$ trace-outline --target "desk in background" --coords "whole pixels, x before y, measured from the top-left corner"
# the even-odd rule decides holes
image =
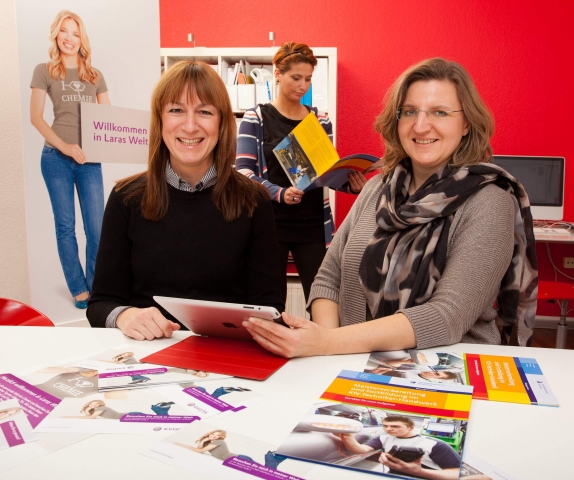
[[[519,479],[563,479],[572,477],[571,448],[574,423],[574,351],[458,344],[450,347],[441,347],[434,350],[529,357],[536,358],[561,405],[557,408],[482,401],[473,401],[465,450],[471,452]],[[369,354],[294,359],[264,382],[242,380],[247,388],[251,387],[267,395],[263,402],[226,417],[226,426],[231,430],[241,432],[278,446],[342,369],[362,370]],[[42,478],[63,480],[150,479],[190,480],[201,477],[143,456],[138,453],[156,443],[170,432],[144,435],[97,435],[4,473],[3,480]],[[24,327],[0,327],[0,372],[17,374],[31,368],[64,363],[68,360],[86,357],[117,345],[143,344],[127,338],[118,329]],[[379,478],[332,467],[322,467],[318,480],[337,480]],[[147,343],[151,352],[166,347],[188,336],[189,332],[175,332],[173,339],[162,339]]]

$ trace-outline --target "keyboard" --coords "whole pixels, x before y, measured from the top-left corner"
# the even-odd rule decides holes
[[[533,229],[536,240],[541,241],[553,241],[574,240],[574,235],[571,230],[566,229],[562,228],[542,227],[536,227]]]

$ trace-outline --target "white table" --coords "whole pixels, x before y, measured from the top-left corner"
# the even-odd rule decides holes
[[[571,463],[574,424],[574,351],[560,350],[459,344],[434,350],[441,351],[510,355],[536,358],[562,406],[556,408],[484,401],[473,401],[465,449],[480,457],[519,479],[560,479],[573,478]],[[245,381],[245,385],[268,395],[264,401],[225,418],[229,429],[245,432],[251,436],[278,446],[339,372],[343,369],[363,370],[368,354],[293,359],[265,382]],[[104,435],[100,434],[15,468],[2,475],[3,480],[36,478],[85,480],[154,479],[167,478],[171,480],[197,478],[187,472],[143,456],[138,453],[159,441],[160,435]],[[19,373],[30,368],[59,364],[73,357],[84,357],[123,343],[143,344],[124,337],[118,330],[106,329],[30,327],[0,327],[0,373]],[[378,478],[373,476],[325,466],[317,479]],[[173,339],[156,340],[147,344],[151,351],[156,351],[186,337],[188,333],[176,332]]]

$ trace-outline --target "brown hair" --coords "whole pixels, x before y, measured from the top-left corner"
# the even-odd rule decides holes
[[[398,415],[387,415],[382,421],[382,423],[389,422],[399,422],[403,423],[409,427],[413,429],[415,425],[413,421],[413,420],[406,416]]]
[[[262,194],[268,198],[267,189],[234,170],[236,142],[236,124],[226,87],[221,79],[211,66],[201,61],[180,61],[167,70],[157,84],[152,95],[148,166],[147,172],[141,173],[119,181],[116,186],[116,192],[125,189],[124,201],[128,203],[131,199],[141,196],[141,209],[143,217],[149,220],[158,221],[166,214],[169,202],[168,188],[165,170],[171,154],[162,138],[162,111],[167,104],[177,102],[183,91],[187,92],[188,101],[197,96],[202,103],[215,106],[221,119],[219,129],[219,139],[214,151],[214,162],[217,172],[217,180],[212,193],[212,201],[223,214],[226,221],[238,219],[244,209],[251,217]]]
[[[65,79],[67,71],[66,67],[61,58],[60,51],[56,41],[62,24],[65,19],[69,18],[75,21],[78,26],[80,37],[80,48],[78,52],[78,77],[83,81],[88,81],[94,85],[99,77],[97,70],[91,66],[91,49],[85,26],[80,17],[76,14],[67,10],[62,10],[57,15],[51,26],[49,39],[51,40],[52,44],[49,50],[49,54],[51,59],[46,65],[49,73],[52,78],[56,80],[61,80]]]
[[[272,62],[282,75],[283,74],[290,70],[294,64],[303,63],[307,63],[315,67],[317,64],[317,60],[309,46],[303,43],[289,42],[284,42],[273,58]]]
[[[401,144],[398,133],[397,118],[397,110],[402,106],[408,89],[414,82],[435,80],[450,81],[456,86],[458,97],[460,101],[470,128],[468,134],[464,136],[449,161],[449,165],[454,168],[470,165],[481,162],[490,162],[492,157],[492,149],[489,141],[494,132],[494,121],[490,112],[482,100],[469,74],[460,64],[440,58],[431,58],[423,61],[407,69],[395,82],[390,89],[384,110],[378,115],[375,124],[375,130],[381,134],[385,141],[385,149],[383,171],[385,176],[392,172],[399,162],[407,156]]]

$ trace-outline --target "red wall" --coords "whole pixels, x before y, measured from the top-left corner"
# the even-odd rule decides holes
[[[304,2],[277,2],[266,0],[202,0],[160,0],[161,47],[188,47],[187,34],[194,33],[197,46],[216,47],[251,47],[270,46],[268,31],[275,31],[275,44],[295,40],[314,46],[335,46],[338,50],[338,105],[337,148],[341,156],[359,152],[382,155],[382,145],[372,126],[386,91],[398,75],[411,64],[430,57],[439,56],[460,62],[472,75],[482,96],[495,115],[496,132],[492,142],[496,154],[565,156],[568,161],[574,159],[574,144],[571,137],[574,126],[574,100],[572,76],[566,74],[573,61],[574,2],[567,0],[549,0],[542,2],[523,0],[486,1],[481,0],[370,0],[353,2],[333,0],[308,0]],[[574,222],[574,194],[567,189],[574,179],[574,168],[567,168],[565,220]],[[353,196],[339,194],[337,202],[337,224],[341,221],[353,202]],[[544,248],[539,247],[540,277],[553,280],[553,273]],[[574,256],[574,246],[553,246],[551,250],[554,262],[561,266],[563,255]],[[558,315],[558,308],[540,305],[539,314]]]

